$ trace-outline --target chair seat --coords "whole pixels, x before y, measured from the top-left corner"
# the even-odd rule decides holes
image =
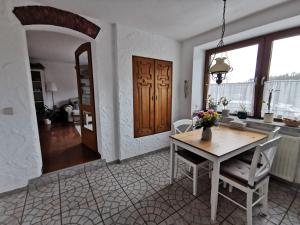
[[[181,149],[176,152],[179,156],[180,156],[191,162],[195,164],[200,164],[208,160],[206,160],[206,159],[200,156],[198,156],[198,155],[186,150]]]
[[[222,162],[220,171],[221,175],[222,175],[231,179],[233,179],[239,183],[245,186],[250,186],[248,187],[254,188],[248,184],[248,181],[250,170],[251,165],[235,158]],[[261,181],[266,178],[269,174],[267,173],[258,178],[254,183],[254,186]]]

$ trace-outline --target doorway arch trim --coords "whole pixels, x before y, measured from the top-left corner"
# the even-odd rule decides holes
[[[100,27],[88,20],[81,16],[77,14],[52,7],[46,6],[22,6],[13,8],[13,12],[17,18],[18,18],[22,25],[50,25],[67,28],[77,31],[86,35],[94,39],[96,38],[100,31]]]

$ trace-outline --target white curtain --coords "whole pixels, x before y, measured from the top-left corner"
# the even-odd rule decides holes
[[[228,106],[226,108],[230,110],[231,113],[236,113],[236,112],[241,110],[240,105],[243,104],[245,105],[248,113],[248,115],[253,115],[254,92],[254,88],[255,86],[254,82],[244,82],[240,83],[223,83],[219,85],[215,84],[210,84],[208,90],[208,94],[217,101],[222,97],[226,97],[230,102]],[[218,109],[220,112],[223,108],[223,106],[222,105],[218,105]]]
[[[271,104],[271,112],[275,112],[275,117],[279,117],[300,118],[300,80],[274,80],[265,82],[264,97],[263,96],[264,101],[268,101],[269,90],[273,90],[273,96]],[[262,114],[267,111],[267,105],[263,104],[262,110]]]

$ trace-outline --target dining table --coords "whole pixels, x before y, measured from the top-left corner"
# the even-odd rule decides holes
[[[222,162],[238,155],[253,148],[266,141],[267,137],[267,134],[245,128],[243,129],[236,129],[220,125],[211,128],[212,132],[212,138],[208,141],[201,140],[203,129],[199,129],[183,133],[171,135],[170,138],[170,183],[174,183],[174,167],[175,153],[179,147],[196,154],[210,161],[212,165],[211,182],[211,196],[210,200],[211,206],[211,221],[216,222],[217,208],[218,203],[219,181],[220,167]]]

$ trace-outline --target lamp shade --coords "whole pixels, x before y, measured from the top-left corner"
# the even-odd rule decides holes
[[[53,82],[47,82],[46,86],[46,90],[49,92],[54,92],[58,91],[56,84]]]
[[[221,57],[223,58],[217,58],[215,59],[216,63],[211,67],[209,71],[211,74],[220,73],[227,73],[232,70],[232,69],[229,64],[228,64],[224,61],[228,58],[225,57]]]

